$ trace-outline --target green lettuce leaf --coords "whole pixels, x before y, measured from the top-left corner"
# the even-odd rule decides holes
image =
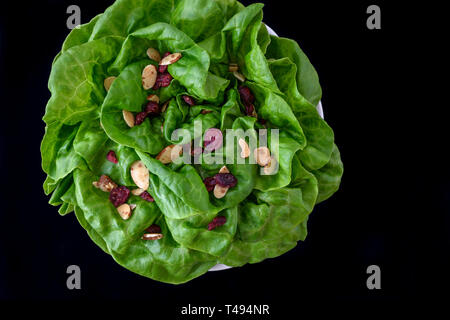
[[[324,120],[320,116],[317,111],[315,106],[305,99],[298,91],[296,77],[298,71],[296,65],[287,58],[283,58],[278,60],[273,60],[269,62],[270,67],[279,87],[284,94],[286,99],[300,124],[307,140],[307,144],[304,149],[299,152],[300,158],[302,162],[308,169],[315,170],[320,168],[326,164],[330,159],[334,141],[334,134],[332,130]]]
[[[175,284],[184,283],[202,275],[219,262],[235,267],[276,257],[290,250],[307,236],[307,219],[316,204],[328,198],[338,190],[343,172],[343,166],[332,129],[317,113],[316,106],[322,94],[316,70],[294,40],[270,36],[263,22],[263,4],[257,3],[245,7],[236,0],[117,0],[104,12],[70,32],[53,62],[48,84],[51,95],[43,117],[46,127],[41,146],[42,168],[47,175],[43,187],[51,205],[59,206],[58,213],[63,216],[72,212],[94,243],[126,269],[154,280]],[[158,50],[161,56],[167,52],[183,54],[181,58],[166,69],[173,79],[167,87],[145,90],[142,85],[142,72],[146,65],[159,63],[146,56],[149,47]],[[179,143],[205,148],[204,134],[211,128],[219,128],[224,138],[221,148],[195,156],[187,149],[179,160],[166,165],[158,160],[164,147]],[[110,199],[110,193],[97,188],[97,180],[104,174],[118,185],[133,190],[125,202],[133,208],[130,217],[123,219]],[[242,138],[249,142],[252,149],[266,141],[278,170],[269,176],[254,160],[253,149],[248,158],[241,158],[241,148],[237,142]],[[225,166],[238,182],[221,199],[208,191],[203,180],[215,176]],[[162,110],[146,118],[142,124],[129,127],[124,120],[123,111],[136,115],[144,110],[150,94],[157,95]],[[132,164],[140,160],[149,171],[149,186],[146,190],[154,200],[135,195],[137,186],[131,174]],[[248,87],[255,97],[255,113],[249,115],[240,93],[242,85]],[[162,238],[155,240],[143,240],[151,225],[160,226]],[[229,64],[235,64],[246,79],[243,83],[234,76]],[[180,128],[191,135],[181,143],[174,134]],[[224,224],[213,228],[211,223],[218,217],[225,220]],[[106,90],[104,80],[112,75],[116,78]],[[189,96],[196,102],[191,106],[185,96]],[[201,162],[190,163],[194,159]]]
[[[132,64],[126,67],[114,81],[103,103],[101,110],[101,122],[106,133],[112,140],[119,144],[154,154],[157,154],[164,146],[165,142],[161,130],[162,120],[159,118],[148,118],[140,125],[129,128],[123,118],[123,110],[127,110],[136,113],[142,111],[145,105],[147,94],[142,85],[142,70],[150,61],[140,61]]]
[[[145,57],[147,48],[152,47],[159,49],[160,52],[181,52],[183,57],[175,63],[170,65],[168,69],[170,74],[182,84],[193,95],[201,99],[215,101],[220,97],[220,93],[223,92],[230,82],[209,72],[210,59],[208,53],[198,45],[184,33],[173,26],[165,23],[156,23],[138,30],[127,37],[119,54],[115,62],[109,69],[111,73],[118,73],[131,63],[141,60]]]
[[[170,23],[185,33],[193,40],[199,42],[219,32],[227,22],[240,8],[236,1],[224,0],[220,1],[200,0],[181,0],[172,14]]]
[[[304,97],[314,106],[318,104],[322,96],[322,92],[317,73],[307,57],[296,42],[290,39],[279,37],[271,36],[271,42],[267,49],[266,56],[269,58],[274,59],[289,58],[297,67],[298,71],[296,75],[298,91]]]
[[[49,84],[49,89],[52,95],[46,107],[46,112],[43,119],[48,125],[57,121],[69,125],[73,125],[80,121],[94,117],[98,117],[101,105],[105,96],[105,90],[103,86],[103,82],[106,77],[106,67],[115,57],[120,49],[121,41],[115,37],[106,37],[98,40],[87,42],[78,46],[73,47],[65,51],[55,62],[50,73]]]
[[[260,29],[267,27],[261,23],[263,14],[261,10],[246,30],[241,45],[238,50],[237,57],[239,66],[246,78],[253,81],[258,84],[267,88],[276,93],[280,93],[277,84],[270,71],[267,59],[266,59],[263,51],[258,42],[258,36],[260,33]]]
[[[279,95],[265,87],[251,82],[246,84],[253,92],[256,98],[255,107],[257,114],[269,122],[273,125],[289,134],[293,139],[297,141],[302,149],[306,146],[307,142],[303,130],[298,121],[293,113],[291,108],[287,102]]]
[[[89,23],[83,24],[78,26],[71,31],[65,40],[62,46],[62,52],[64,52],[71,48],[88,42],[90,37],[97,22],[102,15],[103,14],[99,14],[92,19]]]
[[[172,13],[179,1],[180,0],[116,0],[102,15],[98,20],[90,36],[90,41],[104,38],[110,36],[116,36],[125,38],[131,33],[137,30],[158,22],[162,22],[169,23]]]
[[[238,219],[238,211],[237,207],[232,207],[224,210],[218,213],[217,215],[226,217],[226,224],[211,231],[208,230],[208,225],[216,215],[215,213],[202,214],[183,219],[171,219],[166,217],[166,221],[173,237],[179,243],[189,248],[210,254],[217,257],[220,257],[227,253],[232,243],[236,231]]]
[[[339,188],[341,180],[343,173],[343,164],[340,157],[340,153],[336,145],[334,146],[330,161],[325,166],[318,170],[312,172],[316,177],[319,183],[319,193],[317,203],[319,203],[327,199],[333,195]]]

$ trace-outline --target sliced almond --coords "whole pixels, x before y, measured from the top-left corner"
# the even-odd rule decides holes
[[[161,58],[159,51],[154,48],[148,48],[147,50],[147,54],[150,59],[156,61],[156,62],[160,62]]]
[[[250,150],[248,145],[244,139],[239,139],[238,143],[241,148],[241,155],[240,153],[241,158],[248,158],[250,154]]]
[[[126,220],[130,218],[132,210],[131,211],[130,205],[129,205],[125,203],[116,208],[119,214],[122,218],[122,219]]]
[[[161,113],[164,113],[167,109],[168,105],[170,101],[171,100],[169,100],[165,102],[161,108]]]
[[[160,128],[161,129],[161,133],[164,133],[164,130],[163,123]]]
[[[229,66],[229,72],[237,72],[239,69],[238,65],[235,63],[230,63]]]
[[[135,204],[131,204],[129,205],[131,210],[133,210],[138,206]]]
[[[104,86],[106,90],[106,91],[110,91],[109,90],[113,82],[116,78],[115,76],[109,76],[111,77],[107,77],[104,81]]]
[[[230,172],[226,166],[223,166],[219,171],[219,173],[230,173]]]
[[[172,146],[166,146],[156,157],[156,159],[160,161],[164,164],[167,164],[171,162],[171,156]]]
[[[201,112],[201,114],[208,114],[212,112],[212,110],[203,109]]]
[[[213,193],[215,197],[219,199],[223,198],[226,194],[229,188],[230,187],[223,187],[217,184],[216,184],[214,188],[214,189]]]
[[[245,82],[246,79],[245,76],[237,71],[234,71],[233,74],[237,79],[243,82]]]
[[[254,156],[256,161],[259,165],[264,167],[265,166],[269,164],[271,159],[270,150],[266,147],[260,147],[254,150]]]
[[[272,175],[274,173],[278,166],[277,160],[273,157],[271,157],[269,164],[265,165],[263,169],[264,175]]]
[[[172,148],[171,156],[172,162],[173,162],[181,156],[183,152],[183,146],[181,145],[175,145],[173,149]]]
[[[148,65],[143,69],[142,76],[142,83],[145,90],[147,90],[151,88],[155,85],[157,77],[157,70],[155,66],[151,64],[149,65]]]
[[[131,192],[132,194],[136,196],[139,196],[146,190],[139,188],[135,189],[134,188]]]
[[[142,237],[143,240],[158,240],[162,238],[163,238],[163,234],[161,233],[145,233]]]
[[[123,110],[123,116],[124,120],[126,123],[130,128],[134,127],[135,123],[135,119],[133,113],[127,110]]]
[[[163,58],[159,63],[159,65],[168,65],[172,64],[176,62],[183,57],[181,53],[173,53]]]
[[[172,162],[181,155],[183,150],[181,145],[172,145],[165,147],[156,157],[156,159],[160,161],[164,164],[167,164]]]
[[[154,94],[150,94],[147,98],[148,101],[152,101],[158,104],[159,104],[160,100],[158,96]]]
[[[149,172],[143,162],[139,160],[140,161],[135,161],[131,166],[130,170],[132,179],[139,188],[146,190],[149,188]]]

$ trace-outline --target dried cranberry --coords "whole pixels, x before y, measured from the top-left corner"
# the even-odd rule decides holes
[[[223,139],[223,135],[222,133],[219,129],[215,128],[211,128],[207,130],[206,131],[204,135],[204,142],[205,152],[211,152],[218,149],[222,147]]]
[[[160,73],[164,73],[167,72],[168,66],[169,65],[160,65],[158,68],[158,72]]]
[[[216,182],[215,177],[208,177],[203,180],[203,181],[205,185],[208,192],[211,192],[214,188],[216,184]]]
[[[149,202],[154,202],[154,198],[146,191],[142,192],[144,193],[141,193],[140,197],[145,200]]]
[[[155,90],[159,89],[161,87],[165,87],[169,86],[173,78],[169,73],[161,73],[157,75],[157,78],[155,84],[153,88]]]
[[[246,115],[251,116],[255,116],[255,109],[253,104],[255,100],[255,98],[253,94],[248,87],[242,86],[238,88],[240,96],[240,97],[245,107],[245,111]]]
[[[191,150],[191,155],[194,156],[199,155],[203,153],[203,148],[199,147],[193,147]]]
[[[166,73],[162,74],[160,78],[161,78],[160,82],[162,87],[166,87],[170,85],[170,84],[173,79],[173,78],[169,73]]]
[[[244,105],[249,105],[254,103],[255,99],[254,95],[253,94],[248,87],[242,86],[238,88],[240,96],[240,97]]]
[[[254,105],[252,104],[247,105],[245,107],[246,111],[246,115],[250,116],[253,115],[254,109]]]
[[[148,233],[153,233],[151,234],[157,233],[161,233],[161,229],[160,226],[156,225],[157,224],[152,224],[152,225],[148,227],[145,231]]]
[[[210,140],[205,140],[204,143],[204,147],[206,147],[215,141],[215,136],[212,136],[211,135]]]
[[[223,187],[227,187],[231,188],[237,185],[237,179],[230,173],[219,173],[214,176],[217,184]]]
[[[143,112],[140,112],[136,115],[135,120],[135,125],[139,125],[142,124],[147,116],[147,114],[144,110]]]
[[[159,106],[156,102],[150,101],[146,104],[145,111],[148,114],[159,114],[160,110]]]
[[[109,198],[115,207],[117,207],[126,202],[129,196],[130,192],[128,188],[124,186],[120,186],[115,188],[111,190]]]
[[[208,224],[208,230],[210,231],[216,228],[225,224],[226,222],[226,217],[224,216],[218,216],[214,218],[213,221]]]
[[[151,88],[154,90],[158,90],[162,87],[161,86],[160,82],[156,81],[154,86]],[[158,80],[158,77],[157,78]]]
[[[183,95],[182,97],[185,102],[190,106],[194,106],[195,104],[195,102],[193,98],[187,95]]]
[[[113,163],[117,164],[118,162],[115,152],[112,150],[110,150],[107,155],[107,160]]]
[[[265,119],[259,118],[259,120],[258,120],[260,124],[265,125],[267,122]]]

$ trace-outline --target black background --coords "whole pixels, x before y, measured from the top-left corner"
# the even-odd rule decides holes
[[[264,21],[280,35],[297,40],[318,71],[323,89],[323,104],[326,119],[335,131],[336,143],[340,148],[345,170],[341,188],[332,198],[316,207],[308,222],[309,234],[305,241],[283,256],[256,264],[219,272],[210,272],[186,284],[175,286],[156,282],[123,269],[93,243],[72,214],[60,218],[55,207],[49,205],[41,187],[46,175],[41,171],[39,146],[44,132],[44,124],[41,120],[49,94],[47,83],[52,61],[69,31],[66,27],[66,7],[72,3],[81,6],[83,24],[107,8],[114,1],[55,1],[46,0],[35,2],[9,2],[6,6],[2,3],[0,25],[1,108],[0,143],[1,188],[0,201],[0,298],[8,300],[72,300],[123,299],[144,300],[148,308],[165,305],[174,317],[186,304],[217,305],[228,303],[269,304],[274,318],[284,312],[299,312],[308,301],[381,302],[420,298],[445,298],[449,282],[448,267],[450,247],[449,186],[445,160],[435,160],[433,166],[425,165],[421,157],[431,153],[422,125],[426,122],[436,123],[436,115],[428,111],[434,94],[408,85],[415,75],[423,84],[430,80],[414,73],[426,65],[420,52],[427,44],[418,38],[427,11],[440,8],[410,10],[407,5],[395,7],[383,1],[341,2],[332,4],[321,1],[266,1]],[[366,7],[377,3],[382,9],[382,30],[366,29]],[[82,273],[82,290],[66,289],[66,267],[72,264],[80,265]],[[373,263],[381,268],[381,290],[368,290],[366,268]],[[429,176],[437,176],[440,182],[430,183]],[[418,115],[421,120],[412,120],[411,114]]]

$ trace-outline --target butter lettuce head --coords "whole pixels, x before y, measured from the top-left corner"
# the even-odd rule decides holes
[[[328,198],[339,189],[343,167],[332,129],[316,112],[322,93],[317,74],[306,55],[294,40],[270,36],[262,22],[264,5],[256,3],[246,7],[234,0],[117,0],[113,5],[87,23],[71,31],[53,62],[48,85],[51,95],[43,118],[46,126],[41,146],[42,166],[47,176],[43,187],[51,205],[58,206],[60,215],[72,213],[96,244],[122,266],[134,272],[159,281],[176,284],[186,282],[203,274],[220,262],[235,267],[276,257],[295,247],[307,234],[307,219],[316,204]],[[271,176],[261,175],[257,164],[230,164],[227,169],[239,180],[237,186],[230,189],[224,198],[218,200],[204,188],[203,179],[218,172],[222,165],[162,164],[155,156],[165,147],[175,143],[171,134],[180,127],[194,133],[194,121],[201,121],[204,133],[208,128],[231,129],[249,130],[256,136],[256,130],[264,127],[253,117],[247,116],[238,91],[241,84],[229,71],[229,63],[236,63],[246,79],[245,84],[254,93],[256,114],[266,121],[265,128],[279,129],[278,174]],[[130,174],[130,166],[140,159],[150,171],[149,192],[156,201],[148,202],[132,194],[128,202],[136,205],[131,217],[123,221],[107,194],[91,184],[104,174],[120,185],[137,188]],[[167,68],[173,79],[170,86],[157,90],[144,90],[141,80],[143,68],[149,64],[158,64],[148,58],[146,51],[151,46],[162,54],[168,51],[182,53],[183,58]],[[140,112],[150,92],[160,96],[160,103],[169,102],[165,112],[131,128],[123,121],[123,111]],[[164,238],[153,241],[141,240],[142,235],[151,224],[159,225]],[[207,226],[218,215],[227,217],[223,226],[210,231]],[[181,95],[190,95],[198,104],[190,108],[183,100]],[[111,76],[117,77],[107,92],[104,87],[104,79]],[[111,150],[115,152],[119,163],[108,162],[106,154]]]

